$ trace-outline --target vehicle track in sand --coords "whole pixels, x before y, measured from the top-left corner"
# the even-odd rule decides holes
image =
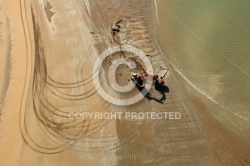
[[[33,98],[33,108],[35,112],[36,117],[44,134],[48,137],[53,136],[52,141],[59,145],[56,147],[46,147],[38,144],[33,140],[31,134],[30,136],[27,128],[26,128],[29,124],[25,118],[24,114],[20,121],[24,127],[22,128],[24,139],[30,147],[39,152],[44,153],[57,153],[67,149],[67,148],[74,147],[80,148],[74,144],[75,141],[80,142],[85,142],[87,141],[83,139],[88,139],[90,140],[86,142],[94,143],[100,144],[100,141],[94,141],[95,137],[91,139],[88,138],[93,135],[106,125],[110,121],[104,122],[97,122],[91,123],[88,121],[77,121],[69,122],[67,118],[67,112],[64,111],[58,108],[55,104],[48,101],[46,97],[48,92],[47,84],[53,88],[57,90],[52,94],[62,99],[64,98],[57,94],[62,94],[66,96],[64,99],[71,100],[81,100],[90,96],[94,95],[95,91],[87,97],[88,93],[84,93],[76,95],[72,95],[62,92],[58,91],[58,89],[71,88],[77,88],[85,86],[90,82],[84,82],[92,76],[89,76],[81,79],[74,83],[68,83],[58,82],[49,77],[47,72],[43,45],[39,28],[35,19],[34,14],[32,14],[34,32],[35,44],[34,48],[35,52],[34,65],[34,70],[32,94]],[[107,141],[117,136],[106,136],[108,138],[102,137],[104,145],[106,151],[111,148],[118,147],[113,145],[119,144],[123,140],[111,141]],[[78,69],[76,74],[78,78],[82,76],[83,67],[77,67]],[[99,107],[103,109],[110,105],[106,102],[100,102]],[[57,118],[57,116],[62,118],[67,121],[54,122],[53,118]],[[126,139],[126,134],[128,138],[132,135],[127,133],[134,133],[130,130],[123,133],[125,139]],[[99,151],[102,146],[96,147],[88,147],[89,150],[94,149],[94,151]],[[86,61],[83,57],[78,66],[83,65]],[[72,96],[85,96],[82,98],[77,98],[79,99],[72,98]],[[90,53],[86,52],[88,53],[84,55],[88,57]],[[61,144],[57,142],[60,141],[65,142]],[[81,73],[80,75],[77,73]]]
[[[24,141],[32,149],[42,154],[51,154],[76,151],[82,154],[99,154],[103,156],[111,155],[110,161],[116,160],[116,165],[211,165],[213,161],[209,145],[196,113],[174,70],[154,44],[154,39],[152,35],[146,17],[143,0],[130,0],[126,1],[118,0],[89,1],[91,8],[90,12],[84,1],[75,0],[69,1],[51,1],[52,8],[55,13],[48,24],[43,16],[37,8],[39,2],[20,1],[22,22],[25,36],[26,52],[26,58],[25,85],[23,89],[20,117],[20,127]],[[153,97],[150,101],[145,99],[133,105],[124,107],[120,106],[115,106],[100,97],[98,93],[99,87],[95,87],[92,81],[93,75],[96,71],[92,71],[93,66],[99,54],[109,47],[123,44],[130,44],[144,51],[147,55],[154,67],[154,72],[158,73],[163,69],[170,69],[165,79],[168,90],[165,94],[165,102],[161,101],[163,94],[153,88],[149,91]],[[150,112],[181,112],[182,118],[178,120],[167,120],[163,119],[157,120],[139,120],[135,121],[117,120],[100,120],[86,119],[70,120],[68,114],[73,111],[77,112],[86,111],[91,112],[95,111]],[[129,94],[123,95],[112,90],[106,76],[112,60],[131,56],[125,52],[105,59],[103,67],[99,75],[105,90],[118,98],[129,97],[139,92],[134,88]],[[113,37],[110,28],[118,18],[122,18],[120,34]],[[48,64],[59,65],[65,59],[65,63],[69,63],[68,58],[74,62],[72,66],[58,71]],[[146,68],[137,58],[129,58],[138,63],[138,71]],[[65,54],[69,53],[71,55],[65,55],[59,50],[53,48],[58,47],[70,47]],[[121,82],[127,79],[128,75],[123,73],[118,78]],[[76,69],[68,76],[67,70],[71,70],[72,68]],[[240,160],[234,163],[245,163]],[[27,24],[31,22],[33,29]],[[29,14],[33,18],[27,18]],[[56,43],[61,39],[60,44]],[[91,37],[90,32],[94,32]]]

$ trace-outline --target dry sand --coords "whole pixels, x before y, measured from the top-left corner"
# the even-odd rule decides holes
[[[185,84],[166,61],[154,42],[154,37],[149,30],[149,22],[150,3],[146,3],[141,0],[104,0],[100,1],[58,0],[24,1],[10,0],[6,1],[0,0],[1,19],[0,40],[1,44],[0,71],[0,165],[8,166],[21,165],[116,165],[186,165],[210,166],[231,165],[250,165],[249,143],[242,137],[233,133],[209,115],[207,109],[217,109],[210,106],[208,102],[190,89]],[[144,99],[136,104],[129,106],[116,106],[103,99],[98,93],[92,81],[92,69],[98,55],[108,47],[117,45],[117,42],[133,45],[151,56],[150,60],[154,67],[154,72],[158,74],[164,67],[170,70],[164,78],[169,89],[164,104],[159,101],[163,95],[153,88],[149,91],[154,98],[150,100]],[[178,120],[137,120],[133,121],[125,120],[99,120],[91,119],[71,121],[68,117],[68,113],[72,111],[77,112],[87,111],[92,112],[109,112],[116,111],[139,112],[181,112],[182,118]],[[112,59],[106,59],[100,79],[105,90],[117,97],[128,97],[139,92],[135,89],[130,93],[123,96],[113,91],[106,77]],[[118,18],[122,19],[121,30],[115,39],[111,36],[110,27]],[[125,71],[126,67],[119,69],[116,80],[122,84],[127,81],[128,75]],[[131,55],[126,54],[113,56],[113,60],[121,56],[127,57]],[[142,64],[138,69],[146,67]]]

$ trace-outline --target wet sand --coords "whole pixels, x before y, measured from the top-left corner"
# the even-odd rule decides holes
[[[151,25],[149,19],[152,4],[138,0],[122,1],[118,0],[88,1],[63,1],[49,0],[49,8],[44,8],[48,2],[23,1],[9,0],[4,8],[9,19],[9,27],[2,28],[6,34],[10,34],[14,45],[9,52],[4,50],[5,54],[1,54],[0,63],[5,70],[0,76],[5,80],[8,73],[10,80],[4,87],[1,80],[1,97],[2,101],[0,107],[1,112],[0,127],[1,134],[0,139],[0,165],[137,165],[230,165],[249,165],[249,145],[233,134],[212,117],[206,109],[212,109],[207,101],[198,95],[189,87],[185,83],[166,60],[154,42],[155,38],[150,29]],[[137,103],[129,106],[120,106],[114,105],[103,99],[98,93],[92,81],[94,63],[98,57],[106,48],[117,45],[117,41],[124,44],[130,44],[142,50],[147,54],[154,68],[154,73],[158,73],[163,69],[170,69],[164,79],[169,90],[165,92],[166,99],[164,103],[161,102],[162,95],[152,87],[149,93],[154,97],[150,101],[146,98]],[[68,117],[68,112],[114,112],[118,111],[135,112],[180,112],[183,118],[176,120],[155,119],[143,120],[101,120],[91,119],[71,121]],[[129,94],[122,95],[113,91],[107,79],[107,72],[110,62],[120,56],[120,54],[104,61],[104,68],[100,75],[102,85],[106,91],[117,97],[129,97],[139,92],[135,89]],[[110,27],[117,19],[122,19],[120,31],[115,39],[111,36]],[[122,68],[116,75],[117,82],[124,83],[128,77],[128,73]],[[10,45],[9,41],[5,38],[5,44]],[[126,53],[122,56],[131,56]]]

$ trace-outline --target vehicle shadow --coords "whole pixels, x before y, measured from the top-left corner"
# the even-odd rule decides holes
[[[155,89],[163,96],[159,99],[158,99],[152,96],[147,90],[148,89],[143,88],[145,89],[136,88],[143,94],[143,96],[149,100],[153,100],[159,103],[164,104],[164,103],[166,99],[166,93],[169,93],[170,91],[168,87],[169,86],[164,85],[162,86],[155,86]]]

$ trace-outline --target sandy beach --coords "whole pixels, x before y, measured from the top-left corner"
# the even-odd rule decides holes
[[[129,165],[136,166],[145,165],[196,166],[250,165],[250,142],[246,135],[241,135],[214,117],[210,110],[217,110],[219,107],[199,93],[187,83],[168,60],[157,43],[152,23],[154,18],[155,8],[153,1],[136,0],[92,0],[41,0],[37,1],[25,0],[0,0],[0,118],[0,165],[6,166],[28,165],[48,166],[57,165],[74,166],[83,165],[90,166],[119,165],[123,166]],[[157,89],[153,86],[149,89],[146,96],[137,89],[129,78],[132,72],[140,73],[146,71],[152,75],[164,73],[165,85],[163,89]],[[148,113],[156,116],[146,119],[142,118],[126,119],[126,114]],[[116,113],[121,112],[121,118],[100,118],[100,113]],[[158,112],[174,113],[163,118],[157,118]],[[83,117],[83,113],[98,114],[95,118]],[[103,59],[101,66],[98,61],[107,52],[108,56]],[[127,93],[125,86],[132,87]],[[116,71],[111,73],[112,67],[116,67]],[[142,52],[142,59],[136,54]],[[180,118],[174,118],[177,112]],[[115,66],[116,62],[123,64]],[[130,65],[136,67],[131,70]]]

